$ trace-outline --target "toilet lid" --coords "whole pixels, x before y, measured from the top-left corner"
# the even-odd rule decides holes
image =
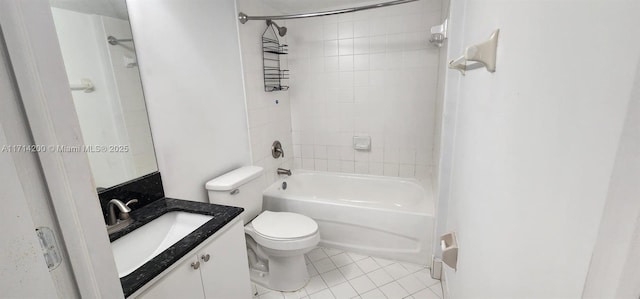
[[[318,226],[314,220],[306,216],[299,214],[287,212],[277,212],[265,211],[251,221],[256,232],[265,237],[279,239],[291,239],[302,238],[313,234],[317,232]]]

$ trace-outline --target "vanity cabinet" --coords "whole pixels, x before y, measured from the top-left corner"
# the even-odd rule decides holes
[[[208,239],[178,262],[176,266],[162,273],[161,277],[150,282],[148,287],[143,291],[134,293],[131,298],[153,299],[162,298],[180,298],[233,299],[252,298],[247,257],[243,221],[236,220]]]

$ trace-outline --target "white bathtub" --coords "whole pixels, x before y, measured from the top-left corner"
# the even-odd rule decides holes
[[[376,176],[296,170],[293,175],[279,180],[265,190],[263,197],[265,210],[294,212],[309,216],[318,223],[321,237],[320,245],[385,258],[423,264],[429,264],[432,252],[432,239],[434,224],[434,202],[432,193],[424,189],[416,180]],[[283,182],[287,183],[287,189],[282,189]]]

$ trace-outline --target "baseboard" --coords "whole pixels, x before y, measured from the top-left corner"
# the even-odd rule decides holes
[[[432,278],[440,280],[442,276],[443,268],[442,270],[443,261],[438,258],[434,256],[432,256],[432,260],[430,272]]]
[[[443,265],[444,265],[442,260],[434,256],[432,256],[432,262],[430,272],[431,276],[433,279],[437,279],[441,281],[442,290],[443,294],[443,299],[447,299],[450,298],[446,276],[447,272],[443,267]]]
[[[447,279],[447,275],[446,271],[441,271],[442,274],[441,279],[441,283],[443,294],[443,299],[450,299],[448,286]]]

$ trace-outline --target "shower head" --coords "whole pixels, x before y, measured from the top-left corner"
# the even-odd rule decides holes
[[[271,20],[268,20],[266,21],[268,26],[271,25],[275,26],[278,30],[278,34],[282,37],[284,37],[285,36],[287,32],[287,28],[283,26],[284,27],[281,27]]]

